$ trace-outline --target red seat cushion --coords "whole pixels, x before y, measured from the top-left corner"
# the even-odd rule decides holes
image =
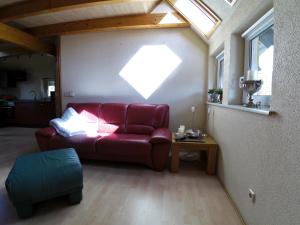
[[[70,137],[65,137],[58,135],[57,135],[52,138],[51,139],[49,143],[49,149],[66,148],[74,148],[78,154],[82,155],[86,154],[95,153],[95,147],[97,140],[101,138],[101,136],[91,137],[90,137],[86,135],[78,135]]]
[[[104,156],[113,156],[114,159],[120,161],[127,161],[136,162],[143,161],[149,165],[151,165],[151,145],[149,141],[151,136],[147,135],[125,134],[112,134],[102,138],[97,141],[96,146],[96,151],[99,155]]]

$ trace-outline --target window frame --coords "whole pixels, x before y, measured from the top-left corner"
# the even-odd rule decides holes
[[[54,81],[54,88],[55,86],[55,78],[47,77],[43,77],[45,78],[41,78],[41,87],[44,98],[50,99],[51,97],[52,96],[48,96],[48,89],[49,87],[48,82],[50,81]]]
[[[251,58],[252,54],[251,47],[252,49],[251,42],[252,40],[274,25],[274,9],[272,8],[249,28],[240,36],[245,39],[245,43],[244,70],[244,77],[247,73],[247,71],[251,69],[251,63],[252,65]],[[255,100],[261,102],[262,105],[268,105],[269,107],[272,94],[270,95],[255,95],[253,96]],[[243,92],[243,102],[247,102],[247,93]]]
[[[190,1],[195,5],[205,14],[206,14],[208,18],[214,22],[214,26],[210,32],[206,34],[205,34],[201,31],[205,37],[207,37],[209,39],[221,23],[222,20],[221,19],[216,13],[203,2],[200,0],[188,0]]]
[[[190,18],[188,14],[187,16],[177,5],[176,7],[177,0],[167,0],[167,2],[171,4],[190,24],[191,22],[191,26],[203,37],[207,40],[209,40],[209,39],[222,22],[221,18],[209,7],[203,2],[200,0],[187,0],[197,7],[201,12],[207,16],[207,18],[211,20],[214,24],[213,28],[208,33],[204,33],[203,30],[197,26],[193,25],[193,23]]]
[[[223,89],[224,85],[224,71],[225,63],[224,54],[224,50],[223,50],[215,57],[217,64],[217,69],[216,73],[217,83],[217,88],[219,88]],[[223,76],[221,80],[220,67],[220,66],[222,59],[223,61]]]

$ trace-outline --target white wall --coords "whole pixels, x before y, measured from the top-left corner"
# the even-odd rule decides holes
[[[11,57],[4,59],[0,59],[0,69],[22,70],[27,72],[27,81],[17,82],[17,88],[0,88],[0,94],[8,94],[15,95],[19,99],[33,99],[33,95],[29,93],[31,90],[35,90],[37,93],[39,98],[43,97],[41,91],[41,78],[54,78],[55,76],[56,70],[55,57],[45,55],[36,54],[32,55],[26,55],[15,57]]]
[[[172,129],[176,129],[181,124],[189,125],[191,121],[190,105],[195,105],[197,109],[195,121],[196,127],[205,127],[205,101],[208,47],[194,32],[186,28],[180,28],[178,29],[164,29],[125,31],[104,32],[65,36],[61,37],[61,76],[62,94],[72,91],[76,94],[75,98],[62,96],[63,109],[68,102],[87,102],[92,101],[96,102],[153,103],[162,103],[169,104],[171,116],[170,125]],[[141,47],[147,45],[163,45],[167,47],[183,61],[176,69],[146,101],[130,84],[118,75],[122,69]],[[167,64],[168,62],[169,58],[165,58]]]
[[[265,116],[246,112],[211,106],[208,118],[208,130],[215,138],[219,144],[220,148],[218,164],[218,174],[244,218],[249,225],[293,225],[300,224],[300,137],[300,117],[299,113],[300,109],[299,98],[300,78],[299,74],[300,68],[300,22],[300,1],[290,0],[274,0],[275,25],[275,50],[271,108],[278,113],[273,116]],[[243,48],[236,49],[235,38],[272,7],[273,1],[269,0],[239,0],[237,9],[230,20],[221,27],[213,36],[210,43],[210,57],[223,43],[225,47],[225,79],[228,88],[232,83],[232,64],[238,53],[243,58]],[[253,204],[248,195],[248,188],[252,188],[256,193],[256,200]],[[212,72],[209,72],[209,80],[214,80]],[[213,64],[211,56],[209,65]],[[224,99],[228,98],[228,90]],[[208,70],[213,72],[213,67]]]

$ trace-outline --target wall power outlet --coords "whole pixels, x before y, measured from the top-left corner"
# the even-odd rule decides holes
[[[253,201],[251,202],[255,202],[256,196],[255,192],[251,189],[250,188],[248,189],[249,193],[249,198]]]
[[[68,92],[64,92],[64,97],[75,97],[75,92],[73,91],[66,91]]]

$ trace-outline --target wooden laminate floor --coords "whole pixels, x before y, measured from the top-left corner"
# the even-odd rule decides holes
[[[0,225],[16,224],[41,225],[45,224],[58,225],[162,225],[243,225],[216,177],[207,176],[198,166],[190,163],[182,164],[178,174],[171,174],[167,169],[163,172],[156,172],[141,166],[114,163],[94,162],[83,162],[84,174],[84,190],[82,203],[70,207],[64,197],[37,204],[32,218],[24,220],[19,220],[15,210],[8,198],[5,188],[4,182],[14,161],[17,156],[25,153],[37,151],[34,135],[35,129],[27,128],[0,128]]]

